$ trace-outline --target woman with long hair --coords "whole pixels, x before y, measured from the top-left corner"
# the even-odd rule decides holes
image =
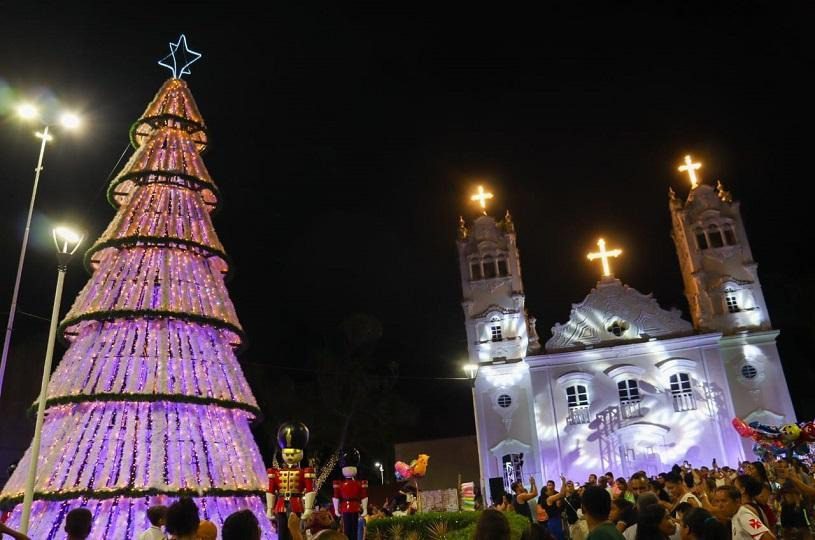
[[[676,531],[676,526],[666,508],[658,504],[652,504],[642,509],[639,513],[637,531],[635,540],[668,540]]]
[[[707,510],[703,508],[692,508],[683,515],[679,528],[681,540],[728,540],[731,535],[726,525],[718,520]]]

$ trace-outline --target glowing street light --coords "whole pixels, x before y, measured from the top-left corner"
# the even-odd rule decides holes
[[[379,470],[381,479],[381,484],[384,485],[384,468],[381,462],[377,462],[373,465]]]
[[[34,134],[42,140],[34,180],[34,184],[28,211],[15,282],[2,351],[0,358],[0,395],[2,395],[3,380],[6,367],[12,332],[16,312],[20,283],[29,236],[33,210],[37,192],[40,174],[43,169],[43,160],[46,143],[53,140],[48,123],[43,122],[42,130]],[[30,103],[22,103],[17,108],[17,114],[23,119],[29,121],[36,120],[43,121],[36,106]],[[60,124],[67,129],[77,129],[82,121],[75,113],[65,112],[60,116]]]
[[[69,261],[85,237],[66,227],[61,226],[53,229],[53,236],[57,251],[57,263],[58,276],[51,318],[40,392],[38,399],[34,438],[31,449],[28,474],[24,494],[23,506],[20,524],[22,533],[26,534],[28,529],[37,469],[47,393],[47,388],[50,377],[57,326],[65,275]]]
[[[470,363],[469,363],[462,366],[462,369],[468,374],[468,378],[471,379],[475,379],[478,369],[478,365]]]

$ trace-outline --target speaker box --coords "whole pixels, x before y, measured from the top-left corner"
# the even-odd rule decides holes
[[[489,478],[489,490],[490,500],[495,504],[500,504],[505,491],[502,477],[496,477],[492,478]]]

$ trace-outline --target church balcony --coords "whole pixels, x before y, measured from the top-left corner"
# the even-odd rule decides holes
[[[625,401],[620,403],[620,409],[622,419],[627,419],[638,418],[643,416],[641,409],[639,400],[633,400],[631,401]]]
[[[569,412],[567,418],[567,424],[570,425],[586,424],[590,422],[589,410],[589,406],[587,405],[585,406],[577,406],[569,408]]]
[[[677,392],[672,394],[673,405],[675,412],[683,412],[697,409],[694,395],[690,392]]]

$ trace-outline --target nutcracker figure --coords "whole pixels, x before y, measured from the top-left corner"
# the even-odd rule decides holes
[[[343,452],[340,458],[340,464],[344,480],[334,480],[333,485],[334,492],[333,501],[335,513],[342,518],[343,531],[350,540],[357,540],[359,519],[367,515],[367,480],[356,480],[357,472],[357,466],[360,460],[360,453],[355,449],[350,449]]]
[[[300,516],[306,517],[313,510],[315,498],[314,485],[315,472],[313,468],[301,468],[300,466],[309,437],[309,430],[303,423],[286,422],[278,428],[278,441],[285,466],[278,468],[271,468],[267,470],[269,482],[267,497],[267,515],[270,519],[274,515],[277,520],[278,540],[287,540],[291,538],[288,529],[288,515],[293,512]]]

